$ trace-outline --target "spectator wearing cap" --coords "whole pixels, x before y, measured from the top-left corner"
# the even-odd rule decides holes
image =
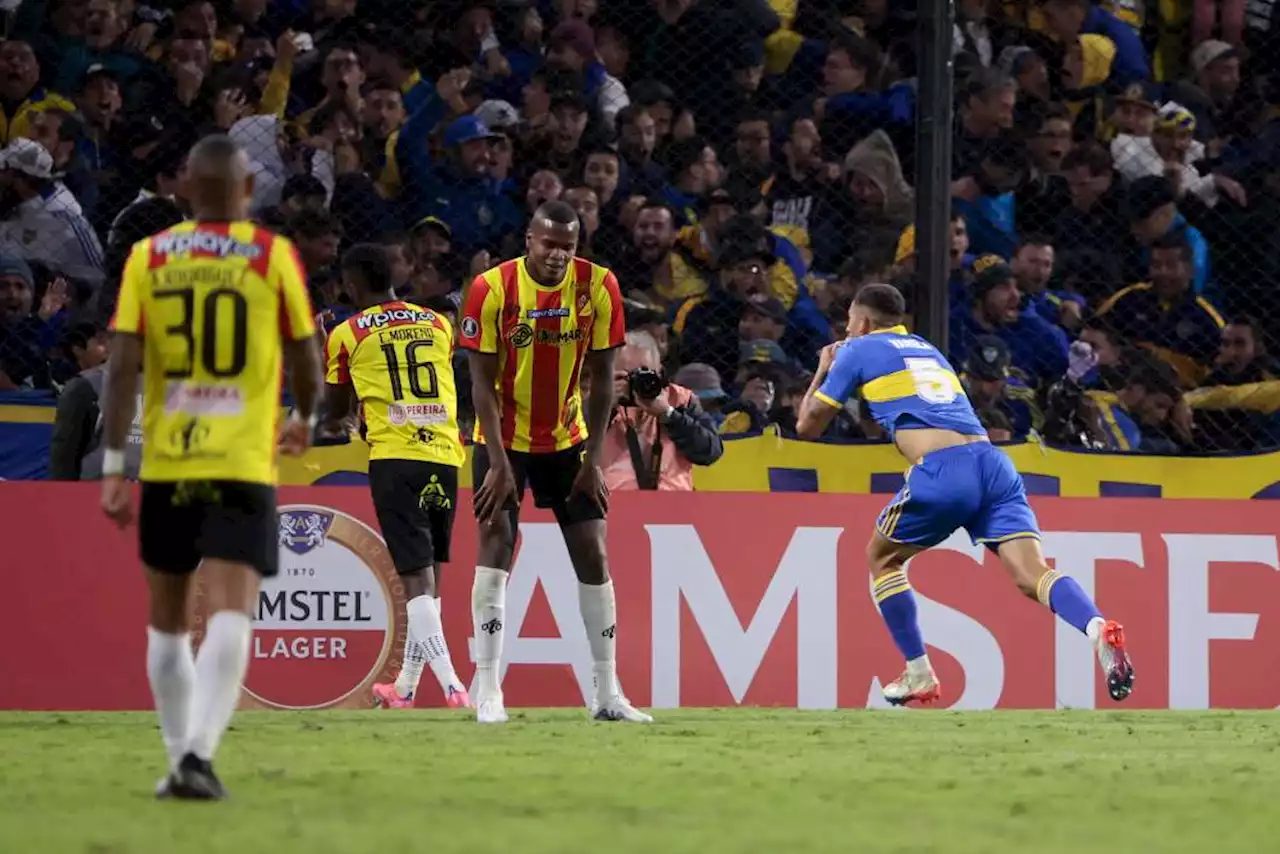
[[[1104,36],[1112,42],[1115,50],[1112,77],[1117,86],[1150,79],[1152,75],[1147,55],[1139,35],[1130,24],[1090,0],[1041,0],[1040,8],[1043,13],[1046,28],[1060,43],[1069,45],[1075,43],[1080,35],[1089,34]]]
[[[1136,270],[1138,274],[1129,280],[1145,275],[1150,263],[1150,247],[1164,236],[1180,232],[1192,252],[1193,271],[1192,286],[1196,295],[1206,295],[1211,281],[1209,246],[1201,232],[1189,223],[1178,209],[1176,191],[1172,183],[1164,176],[1145,176],[1132,182],[1128,191],[1128,209],[1129,231],[1137,245],[1137,252],[1131,252],[1130,270]]]
[[[690,390],[697,399],[701,408],[711,416],[718,426],[723,421],[722,410],[730,399],[729,395],[724,391],[720,373],[713,367],[703,363],[687,362],[672,376],[672,382]]]
[[[74,113],[75,106],[63,96],[40,86],[41,68],[30,43],[15,39],[0,41],[0,100],[5,106],[0,112],[0,142],[5,143],[22,136],[29,130],[29,125],[33,114],[52,108]]]
[[[646,332],[630,331],[615,364],[614,383],[616,404],[602,445],[601,465],[607,488],[670,491],[693,491],[693,467],[712,465],[723,455],[723,445],[716,431],[714,418],[702,410],[694,390],[669,382],[655,398],[641,399],[631,393],[627,375],[636,370],[662,371],[658,345]]]
[[[737,398],[725,406],[719,430],[720,435],[745,435],[761,433],[776,422],[779,386],[785,381],[782,372],[765,362],[756,362],[745,365],[739,372],[741,379]]]
[[[1149,175],[1163,175],[1169,178],[1179,196],[1190,192],[1211,208],[1218,203],[1220,191],[1231,196],[1243,205],[1246,200],[1243,188],[1233,179],[1217,171],[1202,175],[1196,165],[1205,159],[1205,145],[1195,139],[1196,118],[1186,107],[1171,101],[1159,107],[1154,128],[1149,138],[1133,137],[1121,134],[1111,143],[1117,171],[1128,181]]]
[[[678,244],[674,212],[661,200],[651,199],[644,202],[637,214],[632,232],[632,247],[621,259],[618,270],[619,280],[629,293],[638,293],[640,299],[659,308],[673,310],[687,300],[699,298],[708,291],[708,283],[688,250]]]
[[[1040,430],[1044,417],[1036,405],[1034,389],[1030,388],[1020,375],[1011,371],[1011,354],[1004,341],[993,335],[982,335],[974,340],[964,364],[964,370],[960,379],[975,409],[980,411],[993,410],[1001,413],[1008,421],[1013,439],[1024,439],[1032,429]]]
[[[1209,371],[1217,354],[1225,321],[1206,298],[1196,295],[1192,288],[1193,251],[1184,234],[1173,232],[1158,239],[1150,248],[1149,281],[1124,288],[1098,307],[1098,315],[1107,320],[1127,339],[1147,347],[1175,370],[1184,387],[1195,387]]]
[[[1026,150],[1021,140],[1010,133],[988,141],[977,168],[972,174],[960,178],[952,184],[952,202],[955,209],[964,217],[972,252],[976,254],[994,254],[1009,259],[1017,245],[1016,190],[1027,174],[1028,163]]]
[[[35,283],[31,267],[20,257],[0,249],[0,390],[13,390],[21,388],[49,388],[51,379],[48,363],[40,342],[48,337],[48,324],[61,306],[48,299],[42,301],[38,309],[33,310]]]
[[[1085,298],[1080,294],[1060,289],[1050,289],[1049,284],[1053,276],[1055,261],[1055,250],[1051,239],[1041,234],[1027,234],[1021,241],[1011,260],[1010,265],[1024,299],[1023,308],[1034,312],[1047,322],[1061,327],[1069,332],[1074,332],[1080,328],[1087,305]]]
[[[52,156],[40,145],[24,137],[12,141],[0,154],[0,181],[18,200],[17,205],[0,224],[0,246],[72,279],[93,291],[102,285],[104,275],[103,251],[97,236],[71,192],[52,177]]]
[[[781,344],[787,329],[787,310],[778,298],[762,294],[756,294],[748,297],[742,309],[738,325],[739,365],[749,362],[762,362],[775,364],[785,369],[794,370],[800,368],[786,353]]]
[[[559,23],[551,33],[546,56],[547,65],[552,68],[560,68],[581,75],[584,83],[583,96],[585,103],[611,133],[614,129],[617,113],[631,103],[622,83],[607,72],[597,53],[595,35],[589,23],[579,18],[567,18]]]
[[[1157,95],[1158,84],[1135,82],[1128,85],[1112,98],[1109,119],[1116,132],[1118,138],[1123,135],[1140,138],[1149,137],[1154,130],[1158,108],[1157,102],[1164,100]],[[1112,150],[1113,156],[1118,157],[1113,140]]]
[[[443,153],[439,162],[432,158],[428,140],[429,133],[445,116],[450,104],[460,107],[461,91],[466,85],[467,75],[451,72],[440,78],[434,92],[410,117],[402,129],[397,143],[396,160],[401,166],[403,185],[400,201],[404,220],[417,222],[428,216],[436,216],[450,226],[456,250],[468,258],[482,250],[496,251],[507,236],[516,233],[522,220],[519,210],[494,181],[490,173],[490,143],[496,136],[480,119],[472,115],[464,115],[451,121],[446,127],[443,136]]]
[[[117,128],[123,104],[120,82],[113,72],[100,64],[88,67],[78,87],[75,102],[83,122],[78,147],[79,156],[93,176],[100,190],[109,191],[119,177],[118,170],[125,161],[112,139],[113,133]]]
[[[671,180],[662,192],[662,198],[677,214],[679,226],[695,224],[706,194],[720,185],[723,175],[715,149],[701,137],[696,136],[674,141],[665,153]]]
[[[1253,106],[1241,96],[1241,49],[1223,41],[1210,39],[1197,44],[1190,57],[1192,78],[1170,84],[1168,92],[1170,99],[1186,106],[1196,117],[1195,137],[1206,144],[1216,139],[1225,143],[1235,137],[1248,138],[1254,113]]]
[[[89,67],[99,66],[113,73],[124,83],[132,82],[144,68],[144,58],[124,45],[128,22],[120,17],[117,3],[112,0],[89,0],[85,13],[83,41],[77,44],[68,44],[59,52],[52,86],[57,91],[69,93],[76,91]]]
[[[1022,299],[1013,270],[1000,256],[985,255],[974,261],[969,303],[954,305],[950,316],[949,359],[955,364],[964,364],[976,338],[992,334],[1006,344],[1011,354],[1012,365],[1021,371],[1034,386],[1061,376],[1066,367],[1068,342],[1063,331],[1042,319],[1037,313],[1022,309]]]

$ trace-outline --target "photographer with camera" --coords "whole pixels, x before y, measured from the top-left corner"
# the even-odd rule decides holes
[[[601,464],[609,490],[627,489],[693,491],[693,465],[712,465],[723,455],[723,445],[711,416],[702,410],[694,393],[687,388],[669,383],[661,371],[660,351],[654,338],[646,332],[632,331],[627,334],[626,341],[615,362],[614,383],[617,402],[603,446]]]

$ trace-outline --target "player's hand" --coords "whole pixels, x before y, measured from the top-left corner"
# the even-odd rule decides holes
[[[131,486],[121,475],[103,477],[100,504],[105,515],[121,529],[128,527],[133,521],[133,514]]]
[[[514,476],[509,464],[505,460],[500,463],[492,462],[481,484],[474,494],[474,508],[478,522],[484,524],[493,524],[508,505],[514,498],[516,493]]]
[[[601,468],[589,457],[584,457],[582,464],[575,478],[570,491],[570,495],[580,494],[599,507],[602,511],[608,509],[609,491],[605,483]]]
[[[296,415],[289,416],[282,429],[279,444],[281,453],[291,456],[301,456],[310,446],[312,432],[310,424]]]
[[[818,371],[819,374],[824,375],[829,372],[830,368],[834,361],[837,352],[844,343],[844,341],[840,341],[824,346],[820,352]]]

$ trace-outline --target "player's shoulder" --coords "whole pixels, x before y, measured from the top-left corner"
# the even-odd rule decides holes
[[[447,315],[432,308],[408,301],[403,301],[399,304],[406,310],[414,313],[415,321],[435,326],[448,333],[452,332],[452,323]]]
[[[572,261],[576,279],[579,283],[602,284],[612,274],[609,269],[586,258],[575,256]]]

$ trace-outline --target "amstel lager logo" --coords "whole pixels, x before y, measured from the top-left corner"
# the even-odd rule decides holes
[[[248,699],[265,706],[287,709],[313,709],[339,706],[366,707],[368,688],[385,670],[392,650],[402,649],[405,631],[403,590],[384,543],[377,533],[359,520],[332,509],[308,505],[289,505],[279,508],[280,574],[262,585],[255,617],[252,651],[245,689]]]

